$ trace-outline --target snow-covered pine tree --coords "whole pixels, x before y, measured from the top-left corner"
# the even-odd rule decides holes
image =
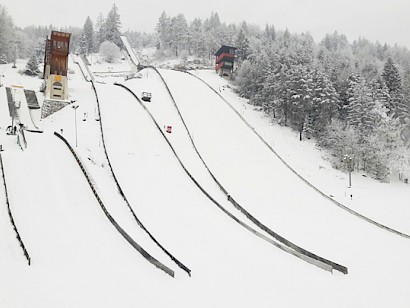
[[[170,45],[171,37],[171,20],[164,11],[163,11],[161,15],[158,20],[156,27],[156,32],[158,36],[159,40],[159,47],[163,49],[167,49]]]
[[[389,102],[389,109],[394,116],[400,119],[402,123],[405,123],[407,119],[410,119],[410,103],[409,99],[405,95],[402,85],[401,77],[398,69],[390,56],[386,61],[382,75],[382,76],[389,90],[389,93],[391,98]]]
[[[362,125],[362,119],[364,111],[364,105],[368,99],[368,95],[369,91],[367,87],[364,79],[358,76],[351,76],[349,79],[349,84],[347,92],[348,100],[348,104],[345,106],[347,114],[346,119],[347,123],[351,126],[358,128]]]
[[[11,17],[8,13],[6,7],[1,4],[0,5],[0,55],[6,55],[7,60],[8,59],[13,59],[14,55],[13,51],[14,49],[11,43],[9,42],[12,40],[15,31],[13,22]]]
[[[276,33],[275,29],[273,25],[266,24],[264,34],[264,39],[269,43],[273,43],[276,39]]]
[[[240,53],[240,60],[244,61],[245,60],[246,60],[248,56],[250,51],[249,40],[247,36],[247,26],[245,22],[243,22],[239,31],[236,41],[236,46],[238,49]]]
[[[402,87],[401,82],[401,78],[398,69],[390,56],[388,58],[384,66],[384,70],[383,71],[382,76],[388,88],[390,93],[394,92],[401,91]]]
[[[240,69],[238,70],[235,82],[238,88],[239,92],[241,96],[246,98],[251,99],[254,93],[253,94],[254,85],[253,80],[255,77],[255,71],[253,66],[251,62],[247,60],[245,60],[240,67]]]
[[[31,76],[35,76],[39,74],[40,72],[38,65],[39,67],[39,65],[36,54],[34,52],[29,59],[29,60],[27,63],[24,73],[27,75]]]
[[[193,54],[204,57],[206,56],[206,49],[204,39],[204,35],[203,30],[202,23],[201,19],[197,18],[195,18],[191,23],[189,27],[189,31],[188,31],[190,39],[189,38],[189,43],[190,47],[189,47]]]
[[[177,16],[172,18],[171,20],[171,24],[170,43],[171,46],[175,52],[175,56],[179,56],[179,51],[185,48],[186,48],[186,44],[188,36],[188,26],[185,18],[183,14],[178,14]]]
[[[306,67],[302,65],[299,65],[291,67],[290,72],[290,97],[289,95],[290,103],[290,120],[293,127],[299,131],[299,137],[300,141],[302,141],[303,131],[305,127],[305,123],[312,108],[312,72]]]
[[[119,15],[117,6],[114,3],[113,6],[109,12],[105,21],[106,40],[112,42],[121,48],[123,46],[121,38],[120,27],[121,29],[121,24],[120,15]]]
[[[327,77],[325,73],[314,69],[312,76],[312,106],[309,118],[309,125],[311,125],[310,131],[312,136],[321,136],[326,127],[337,114],[337,109],[339,102],[339,96],[332,83]]]
[[[99,49],[100,44],[104,42],[105,41],[107,36],[106,33],[106,24],[105,19],[102,13],[101,12],[97,18],[96,25],[96,44],[95,48],[98,49]]]
[[[87,55],[88,53],[88,44],[87,39],[84,33],[83,33],[80,38],[79,54],[80,53],[82,55]]]
[[[86,43],[86,48],[85,50],[87,55],[95,51],[94,38],[94,31],[93,24],[89,16],[88,16],[84,24],[83,28],[82,35],[81,39],[85,39]],[[80,44],[81,46],[81,42],[80,40]]]
[[[265,81],[267,77],[272,71],[269,57],[265,51],[265,49],[257,48],[257,50],[252,50],[249,54],[248,59],[252,65],[253,79],[249,81],[251,82],[251,103],[257,106],[262,106],[263,104],[268,98],[265,97],[264,89]]]

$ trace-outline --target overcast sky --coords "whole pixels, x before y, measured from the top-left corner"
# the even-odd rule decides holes
[[[196,17],[204,19],[210,16],[211,12],[218,12],[221,21],[228,23],[238,23],[245,20],[249,23],[256,24],[263,28],[266,23],[274,25],[276,29],[283,29],[287,28],[292,32],[310,32],[316,41],[320,41],[326,33],[337,31],[346,35],[351,42],[361,36],[373,41],[377,40],[383,43],[404,45],[410,49],[410,0],[245,0],[144,0],[81,0],[1,0],[0,3],[6,7],[14,22],[17,26],[24,27],[28,25],[82,26],[89,15],[94,23],[100,12],[106,15],[114,3],[118,6],[122,24],[122,30],[128,29],[149,32],[154,31],[156,23],[162,11],[172,16],[183,13],[189,22]]]

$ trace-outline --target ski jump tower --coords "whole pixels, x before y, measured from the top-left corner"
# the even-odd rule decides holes
[[[237,48],[225,45],[222,45],[220,49],[214,54],[216,58],[215,65],[215,70],[219,76],[230,78],[232,78],[232,76],[234,68],[234,62]]]
[[[44,79],[46,83],[45,94],[45,104],[43,105],[42,116],[43,118],[53,113],[67,105],[69,103],[68,96],[68,84],[67,80],[68,62],[69,46],[71,33],[52,31],[50,39],[47,37],[46,44],[44,67]]]

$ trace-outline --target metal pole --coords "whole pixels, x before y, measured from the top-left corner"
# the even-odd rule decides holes
[[[75,128],[76,142],[76,148],[78,144],[77,133],[77,119],[76,114],[77,108],[75,108]]]
[[[13,89],[13,102],[12,119],[11,130],[11,134],[14,134],[14,120],[16,111],[15,104],[15,97],[16,89]]]
[[[14,63],[12,67],[12,68],[16,68],[17,67],[16,65],[17,51],[17,42],[13,42],[15,43],[14,58]]]
[[[74,108],[75,122],[75,141],[76,143],[75,145],[77,148],[78,144],[77,129],[77,118],[76,114],[77,108],[80,106],[76,105],[78,106],[72,106],[73,110]]]

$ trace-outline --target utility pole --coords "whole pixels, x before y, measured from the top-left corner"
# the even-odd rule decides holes
[[[17,68],[16,64],[17,54],[17,44],[18,44],[21,42],[17,40],[13,40],[9,42],[14,43],[14,62],[12,68]]]
[[[345,154],[343,158],[343,161],[347,164],[347,168],[349,173],[349,187],[350,189],[352,185],[351,178],[351,172],[354,171],[354,154]]]

